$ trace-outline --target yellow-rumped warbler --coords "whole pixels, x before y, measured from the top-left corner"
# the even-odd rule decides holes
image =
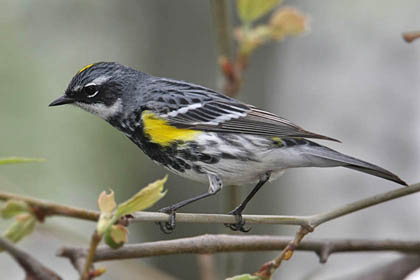
[[[190,203],[215,194],[225,185],[240,185],[248,183],[256,183],[255,187],[242,203],[230,213],[237,217],[237,223],[228,226],[233,230],[246,231],[241,215],[246,205],[265,182],[278,176],[287,168],[304,167],[331,167],[342,166],[387,179],[403,185],[408,185],[394,174],[382,168],[364,161],[345,155],[304,138],[312,138],[338,141],[331,138],[307,131],[287,120],[204,87],[186,82],[152,76],[117,63],[107,62],[100,62],[83,67],[72,79],[64,95],[53,102],[49,106],[73,104],[102,118],[121,131],[148,155],[153,160],[176,174],[199,182],[209,182],[208,192],[162,209],[166,213],[170,214],[170,221],[161,226],[167,233],[175,228],[175,211]]]

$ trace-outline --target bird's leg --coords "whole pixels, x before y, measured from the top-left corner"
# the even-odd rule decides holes
[[[229,228],[234,231],[248,232],[251,228],[246,228],[242,217],[242,213],[248,203],[263,185],[269,180],[271,173],[267,171],[257,184],[247,196],[243,202],[233,210],[228,213],[228,214],[235,215],[236,219],[237,222],[233,224],[224,224]]]
[[[189,204],[194,202],[214,195],[219,192],[223,185],[221,179],[215,175],[210,174],[208,175],[210,184],[208,192],[185,200],[164,208],[163,208],[158,211],[169,214],[169,221],[165,222],[160,222],[158,223],[162,231],[163,232],[168,234],[172,232],[175,228],[176,222],[176,210]]]
[[[167,207],[165,207],[159,210],[159,212],[162,212],[170,215],[169,217],[169,221],[165,222],[159,222],[160,227],[163,232],[168,234],[172,232],[175,228],[176,222],[176,210],[196,201],[203,199],[210,196],[214,195],[215,193],[206,192],[206,193],[190,198]]]

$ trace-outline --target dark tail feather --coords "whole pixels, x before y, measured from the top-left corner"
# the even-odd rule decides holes
[[[369,174],[389,180],[397,183],[403,185],[408,186],[408,184],[401,179],[396,175],[380,167],[344,154],[338,152],[324,146],[319,145],[315,144],[317,147],[311,148],[309,153],[310,155],[324,159],[330,160],[330,163],[337,166],[341,166],[352,169]]]

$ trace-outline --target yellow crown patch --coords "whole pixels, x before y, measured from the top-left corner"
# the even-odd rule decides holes
[[[78,73],[80,73],[93,66],[95,64],[91,64],[87,65],[84,67],[80,69]]]

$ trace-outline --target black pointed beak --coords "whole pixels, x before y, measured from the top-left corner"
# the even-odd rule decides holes
[[[65,96],[62,96],[53,101],[49,106],[57,106],[61,105],[74,103],[74,100],[73,99],[68,97],[64,95]]]

